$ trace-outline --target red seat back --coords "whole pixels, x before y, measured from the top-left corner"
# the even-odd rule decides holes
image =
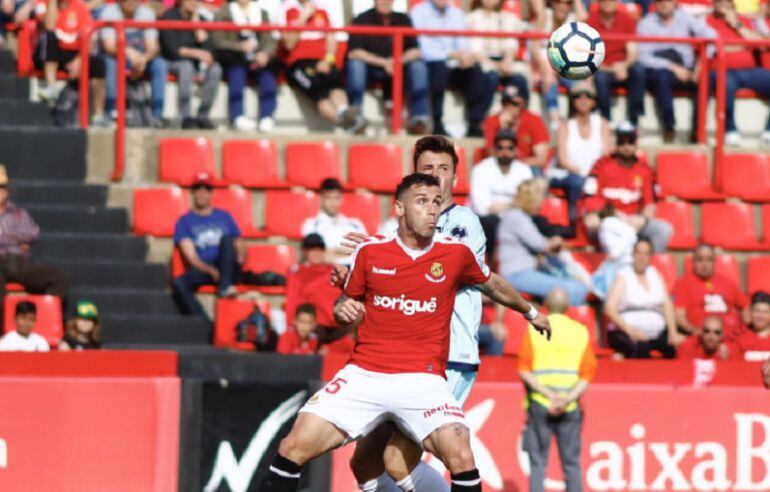
[[[63,337],[63,326],[62,307],[60,298],[56,296],[46,295],[14,295],[5,297],[4,308],[4,326],[5,332],[15,331],[17,327],[15,320],[15,309],[17,304],[22,301],[26,301],[33,302],[37,308],[36,323],[32,331],[44,337],[52,348],[56,347]]]
[[[278,156],[276,144],[272,141],[267,139],[257,140],[233,140],[224,142],[222,152],[222,164],[223,178],[228,182],[251,188],[281,188],[287,186],[279,176],[278,165]]]
[[[656,268],[663,278],[669,292],[672,291],[677,279],[677,266],[675,257],[670,254],[654,254],[651,260],[651,264]]]
[[[724,154],[723,191],[726,195],[740,198],[747,201],[760,202],[770,202],[770,161],[766,154],[753,153],[751,154]]]
[[[690,151],[658,152],[656,168],[657,180],[662,196],[673,196],[689,200],[707,200],[720,197],[713,189],[710,176],[708,156],[704,152]]]
[[[285,191],[269,190],[265,194],[265,229],[269,234],[298,239],[301,237],[301,228],[304,220],[317,214],[318,210],[318,199],[316,193],[309,191],[301,191],[289,190]]]
[[[157,188],[135,189],[133,195],[133,234],[166,237],[173,236],[176,221],[189,210],[189,197],[181,188],[174,187],[170,188]]]
[[[324,179],[329,178],[341,179],[341,173],[338,149],[335,143],[330,141],[320,142],[292,142],[286,145],[286,158],[287,180],[290,184],[316,190]]]
[[[401,147],[394,144],[354,144],[349,147],[348,156],[349,186],[358,187],[378,192],[393,193],[396,187],[401,180],[403,175],[402,154]]]
[[[745,203],[726,202],[724,203],[704,203],[701,208],[701,216],[702,238],[704,242],[727,249],[742,250],[760,249],[756,235],[755,222],[753,206]]]
[[[378,196],[368,192],[362,192],[349,192],[344,194],[340,210],[342,214],[348,217],[355,217],[362,221],[368,234],[374,234],[378,229],[381,222],[381,211]]]
[[[747,261],[747,290],[750,295],[758,291],[762,291],[770,293],[770,257],[764,256],[752,258]]]
[[[566,200],[554,197],[546,197],[543,201],[539,214],[545,217],[551,223],[565,226],[569,226],[568,204]]]
[[[190,186],[195,176],[201,172],[208,172],[213,176],[217,176],[213,147],[211,141],[202,137],[196,138],[167,138],[161,139],[159,147],[159,181],[177,183],[182,186]]]
[[[691,249],[696,245],[697,241],[695,233],[694,218],[692,205],[686,202],[659,202],[656,206],[656,217],[665,220],[670,223],[673,227],[674,232],[669,243],[669,249]]]
[[[245,270],[256,272],[271,271],[286,276],[291,266],[297,262],[294,248],[285,244],[260,244],[249,246],[247,252],[247,259],[244,266]]]
[[[236,348],[244,350],[255,350],[254,344],[241,342],[237,342],[236,337],[236,327],[239,322],[247,317],[252,312],[255,302],[251,300],[227,299],[221,298],[216,301],[215,310],[214,345],[219,347]],[[270,316],[270,304],[263,300],[256,303],[262,313],[269,318]]]
[[[242,235],[246,237],[253,237],[257,235],[257,231],[254,225],[252,210],[251,195],[249,191],[239,187],[227,188],[215,189],[212,196],[212,206],[229,212],[241,230]]]

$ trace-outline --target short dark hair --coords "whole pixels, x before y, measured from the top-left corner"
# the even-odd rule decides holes
[[[420,138],[415,144],[413,158],[413,167],[416,171],[418,161],[422,154],[426,152],[431,152],[440,154],[442,153],[450,155],[453,162],[454,170],[456,171],[459,160],[456,150],[452,141],[447,137],[439,135],[431,135]]]
[[[762,291],[758,291],[753,294],[751,298],[751,305],[763,303],[770,304],[770,295],[766,292]]]
[[[18,316],[28,314],[32,314],[37,315],[37,308],[35,302],[25,301],[21,301],[16,304],[15,311],[15,316]]]
[[[309,314],[316,318],[316,308],[313,304],[305,303],[306,304],[301,304],[296,307],[295,313],[295,317],[297,317],[301,314]]]
[[[396,200],[400,199],[407,190],[414,186],[434,186],[439,187],[440,185],[438,179],[434,176],[421,173],[414,173],[405,176],[396,188],[395,195]]]
[[[707,243],[700,243],[698,244],[697,244],[693,251],[693,253],[695,253],[700,250],[705,248],[710,250],[713,252],[715,251],[715,247],[711,244]]]
[[[343,189],[342,185],[337,178],[330,177],[325,179],[320,183],[319,192],[332,191],[342,191]]]

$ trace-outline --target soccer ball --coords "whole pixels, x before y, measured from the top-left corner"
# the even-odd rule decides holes
[[[601,65],[605,56],[605,44],[596,30],[587,24],[580,22],[569,22],[562,25],[551,34],[547,47],[547,57],[552,68],[562,77],[575,80],[586,79],[595,73]]]

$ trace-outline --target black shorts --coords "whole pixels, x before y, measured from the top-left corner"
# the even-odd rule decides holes
[[[331,91],[335,89],[343,89],[342,75],[334,65],[328,73],[323,74],[316,71],[316,65],[319,60],[299,60],[288,67],[285,74],[289,83],[308,97],[315,102],[328,98]]]
[[[79,50],[67,50],[60,47],[54,32],[47,31],[44,37],[39,38],[35,60],[42,65],[36,68],[41,69],[44,62],[56,62],[59,70],[65,70],[66,65],[79,56]],[[105,79],[106,70],[104,60],[100,57],[89,55],[89,78],[96,79]]]

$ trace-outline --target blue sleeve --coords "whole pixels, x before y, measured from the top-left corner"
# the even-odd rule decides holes
[[[174,236],[174,244],[176,245],[180,243],[183,239],[193,239],[193,236],[188,216],[181,216],[175,225]]]
[[[241,237],[242,233],[239,227],[230,213],[224,212],[225,219],[229,230],[229,235],[234,238]]]

